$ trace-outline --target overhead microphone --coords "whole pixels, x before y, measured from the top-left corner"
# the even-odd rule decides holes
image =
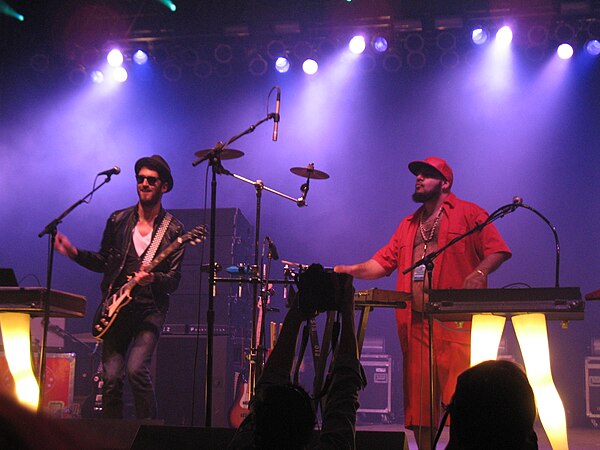
[[[115,166],[110,169],[103,171],[97,174],[97,176],[105,175],[106,176],[110,177],[113,175],[118,175],[121,171],[121,169],[117,166]]]
[[[274,124],[272,138],[273,141],[277,141],[278,137],[278,128],[280,117],[281,90],[279,86],[276,87],[277,90],[275,110],[275,112],[273,116]]]

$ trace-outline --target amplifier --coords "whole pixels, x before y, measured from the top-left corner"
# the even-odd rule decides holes
[[[585,385],[586,407],[586,416],[591,419],[593,424],[597,424],[600,417],[600,357],[586,357],[585,362]]]
[[[361,356],[361,361],[367,380],[367,387],[359,393],[360,408],[358,410],[359,413],[369,413],[390,414],[392,411],[392,359],[389,355],[381,354],[365,354]]]

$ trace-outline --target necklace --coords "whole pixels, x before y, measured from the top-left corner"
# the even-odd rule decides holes
[[[442,206],[438,211],[432,226],[428,233],[426,232],[423,221],[423,213],[421,214],[419,224],[419,230],[424,243],[423,256],[426,256],[426,251],[429,243],[433,238],[441,217],[441,214],[443,210]]]

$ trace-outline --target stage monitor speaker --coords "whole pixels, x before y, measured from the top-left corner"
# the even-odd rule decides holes
[[[159,341],[157,350],[155,384],[158,407],[158,419],[164,419],[166,425],[205,426],[206,352],[206,336],[201,336],[197,340],[195,336],[163,335]],[[213,347],[212,414],[212,426],[228,426],[228,412],[233,403],[233,375],[232,364],[233,352],[229,347],[229,335],[214,336]]]

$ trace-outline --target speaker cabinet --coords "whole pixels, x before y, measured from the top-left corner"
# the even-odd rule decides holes
[[[600,357],[587,357],[585,360],[585,383],[586,405],[586,416],[596,423],[600,420]]]
[[[390,414],[392,411],[392,359],[389,355],[375,354],[369,354],[361,356],[361,361],[367,380],[367,386],[364,390],[359,392],[360,407],[358,413],[369,413]]]
[[[158,419],[164,419],[166,425],[200,426],[205,424],[206,353],[206,336],[163,335],[159,341],[156,360],[155,387],[158,405]],[[228,426],[228,412],[233,403],[233,378],[232,361],[235,353],[229,344],[230,336],[217,334],[214,338],[212,389],[212,426]]]

